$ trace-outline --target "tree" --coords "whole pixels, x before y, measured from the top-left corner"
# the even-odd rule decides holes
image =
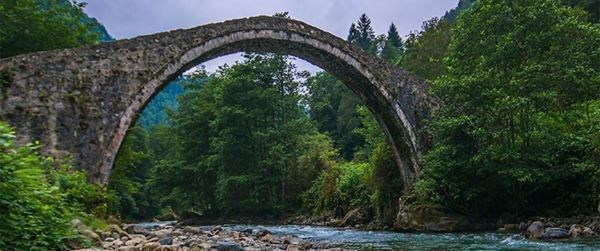
[[[351,25],[348,33],[349,33],[347,37],[347,41],[351,42],[352,43],[356,43],[356,42],[359,38],[359,32],[355,24],[356,23],[352,23]]]
[[[399,35],[395,25],[392,23],[389,28],[387,37],[385,39],[383,48],[381,52],[381,57],[385,60],[394,64],[398,63],[398,61],[403,53],[404,47],[402,40]]]
[[[600,2],[596,0],[562,0],[563,4],[567,5],[568,6],[580,8],[588,12],[589,16],[589,20],[594,23],[599,23],[600,21]]]
[[[596,206],[598,190],[598,154],[597,135],[599,120],[593,114],[600,113],[598,105],[600,84],[600,75],[597,59],[600,55],[600,28],[585,21],[583,12],[564,7],[556,0],[499,1],[481,0],[473,5],[471,10],[459,16],[449,49],[447,61],[447,74],[434,82],[434,92],[445,104],[432,124],[434,147],[426,156],[423,179],[415,186],[425,200],[438,202],[454,211],[472,215],[497,216],[502,213],[513,213],[521,215],[535,214],[550,207],[555,214],[573,213],[574,207],[590,213]],[[561,186],[571,182],[583,185]]]
[[[423,79],[428,81],[432,81],[446,73],[446,66],[443,60],[447,51],[452,33],[452,24],[442,19],[434,18],[423,23],[422,31],[410,33],[405,44],[406,48],[400,63],[403,68],[414,73]]]
[[[149,177],[150,170],[153,165],[153,157],[149,145],[149,136],[145,129],[139,125],[134,125],[128,132],[122,144],[118,154],[115,160],[114,168],[111,170],[108,188],[114,198],[111,202],[110,209],[112,214],[130,220],[146,220],[158,214],[158,202],[151,191],[152,191],[146,184]]]
[[[371,50],[372,43],[375,38],[374,32],[372,27],[370,18],[366,14],[362,14],[358,20],[356,24],[352,24],[349,31],[348,40],[349,42],[355,44],[362,49],[367,52]]]
[[[221,67],[217,73],[209,77],[201,87],[197,84],[186,86],[186,90],[178,99],[180,106],[171,115],[171,126],[161,134],[171,134],[172,149],[158,161],[152,170],[151,181],[158,190],[170,190],[162,196],[162,205],[169,205],[180,213],[190,210],[206,214],[232,215],[258,215],[266,213],[275,214],[300,207],[300,194],[309,187],[319,171],[320,165],[310,166],[307,158],[314,158],[319,147],[312,144],[322,144],[321,136],[303,108],[302,83],[296,79],[305,77],[306,73],[297,71],[285,56],[270,54],[246,54],[242,63]],[[165,144],[157,142],[157,149],[165,149]]]
[[[356,95],[341,82],[329,73],[321,72],[307,79],[307,85],[310,95],[308,100],[310,117],[316,122],[319,132],[328,133],[334,141],[335,148],[339,149],[341,156],[347,160],[352,160],[355,150],[365,142],[360,137],[352,132],[362,125],[356,109],[361,102]]]
[[[276,17],[280,17],[283,18],[290,19],[289,12],[285,11],[286,12],[277,12],[272,16]]]
[[[467,10],[472,6],[475,1],[476,0],[459,0],[457,7],[445,13],[445,14],[441,19],[446,21],[450,23],[454,23],[457,19],[460,14]]]
[[[8,57],[24,53],[61,48],[75,47],[90,44],[97,43],[101,36],[97,24],[90,22],[82,22],[88,18],[82,10],[85,4],[74,4],[69,1],[53,0],[21,0],[17,1],[0,1],[0,58]]]
[[[182,82],[185,81],[185,76],[175,80],[165,86],[157,95],[153,97],[150,101],[144,108],[140,116],[139,121],[140,125],[149,131],[153,127],[162,124],[169,124],[170,122],[169,118],[167,114],[169,110],[173,110],[177,109],[177,96],[181,95],[183,91]]]
[[[394,23],[391,23],[391,24],[388,30],[387,36],[387,40],[390,44],[396,48],[400,49],[403,46],[402,41],[396,27]]]

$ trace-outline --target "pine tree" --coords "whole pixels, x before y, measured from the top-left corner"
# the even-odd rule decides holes
[[[356,28],[358,32],[358,36],[355,43],[356,44],[361,48],[367,52],[370,48],[372,43],[375,38],[374,32],[372,27],[370,18],[365,14],[362,14],[357,23]]]
[[[396,27],[394,23],[391,23],[391,24],[388,31],[387,40],[390,44],[397,48],[401,48],[402,46],[402,39],[401,39]]]
[[[356,44],[357,40],[358,40],[359,32],[354,23],[352,23],[350,29],[349,28],[349,33],[347,39],[348,42]]]

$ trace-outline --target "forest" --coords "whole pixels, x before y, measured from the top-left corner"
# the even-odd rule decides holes
[[[384,132],[358,97],[331,73],[300,71],[291,56],[271,53],[244,53],[242,60],[209,73],[201,66],[180,76],[164,88],[144,109],[122,143],[107,186],[87,183],[85,173],[74,169],[67,160],[52,159],[39,154],[40,145],[34,142],[24,145],[15,144],[14,125],[0,124],[0,249],[21,250],[31,246],[40,249],[65,249],[65,239],[82,239],[71,227],[71,219],[79,218],[92,227],[103,228],[113,219],[133,222],[193,214],[216,219],[238,218],[279,219],[294,216],[341,218],[358,210],[378,226],[394,228],[401,196],[414,205],[435,208],[445,213],[464,216],[475,222],[530,216],[551,216],[596,215],[600,209],[600,4],[593,0],[462,0],[442,17],[424,21],[421,29],[402,36],[392,22],[386,34],[375,34],[370,18],[366,13],[350,24],[346,40],[365,51],[414,74],[430,84],[432,92],[443,104],[427,125],[431,146],[423,158],[423,168],[414,187],[405,187]],[[102,25],[84,13],[85,4],[59,0],[0,1],[0,57],[4,58],[31,52],[96,44],[112,40]],[[283,18],[294,18],[283,12],[274,15]]]

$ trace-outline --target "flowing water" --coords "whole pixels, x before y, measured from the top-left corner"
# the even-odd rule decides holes
[[[295,225],[277,225],[273,226],[263,225],[223,225],[224,228],[239,231],[250,229],[256,230],[265,229],[276,235],[294,236],[317,243],[357,250],[600,250],[600,239],[584,239],[573,241],[540,242],[528,240],[520,235],[516,234],[489,232],[469,233],[402,233],[383,231],[369,231],[352,229]],[[215,226],[200,226],[208,230]],[[143,225],[147,227],[152,225]]]

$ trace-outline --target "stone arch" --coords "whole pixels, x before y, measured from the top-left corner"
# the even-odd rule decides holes
[[[19,62],[41,60],[46,63],[32,69],[28,66],[16,75],[25,78],[30,71],[46,73],[38,78],[28,79],[27,84],[34,85],[48,78],[43,75],[59,77],[48,80],[56,85],[68,85],[58,92],[66,92],[80,89],[90,101],[85,104],[70,104],[76,109],[84,109],[86,104],[98,113],[95,120],[85,114],[69,125],[60,98],[53,94],[55,104],[47,111],[51,114],[35,124],[46,122],[52,127],[38,135],[32,130],[22,130],[17,133],[28,138],[37,138],[46,143],[43,149],[52,156],[63,151],[74,154],[76,163],[87,168],[92,181],[106,183],[116,155],[127,130],[146,103],[169,81],[191,67],[207,60],[236,52],[272,52],[293,55],[312,63],[333,74],[357,94],[375,116],[391,144],[405,184],[409,187],[418,175],[420,154],[426,147],[427,137],[422,131],[423,125],[422,120],[427,119],[435,102],[426,96],[428,86],[418,81],[415,77],[364,52],[358,48],[331,34],[299,21],[283,18],[262,16],[202,26],[187,30],[178,30],[83,48],[33,54],[0,62],[0,69],[19,69]],[[57,134],[56,129],[74,127],[76,136],[83,134],[85,141],[74,137],[61,141],[61,135],[72,136],[62,130]],[[98,78],[97,83],[77,87],[80,79]],[[68,59],[76,56],[82,57],[82,66],[69,64]],[[10,122],[12,113],[0,111],[0,118],[7,117]],[[89,150],[81,150],[68,144],[76,144]],[[24,99],[39,97],[39,93],[34,93]],[[21,118],[30,121],[30,115]],[[77,122],[88,125],[78,127]],[[89,127],[89,122],[98,122]]]

